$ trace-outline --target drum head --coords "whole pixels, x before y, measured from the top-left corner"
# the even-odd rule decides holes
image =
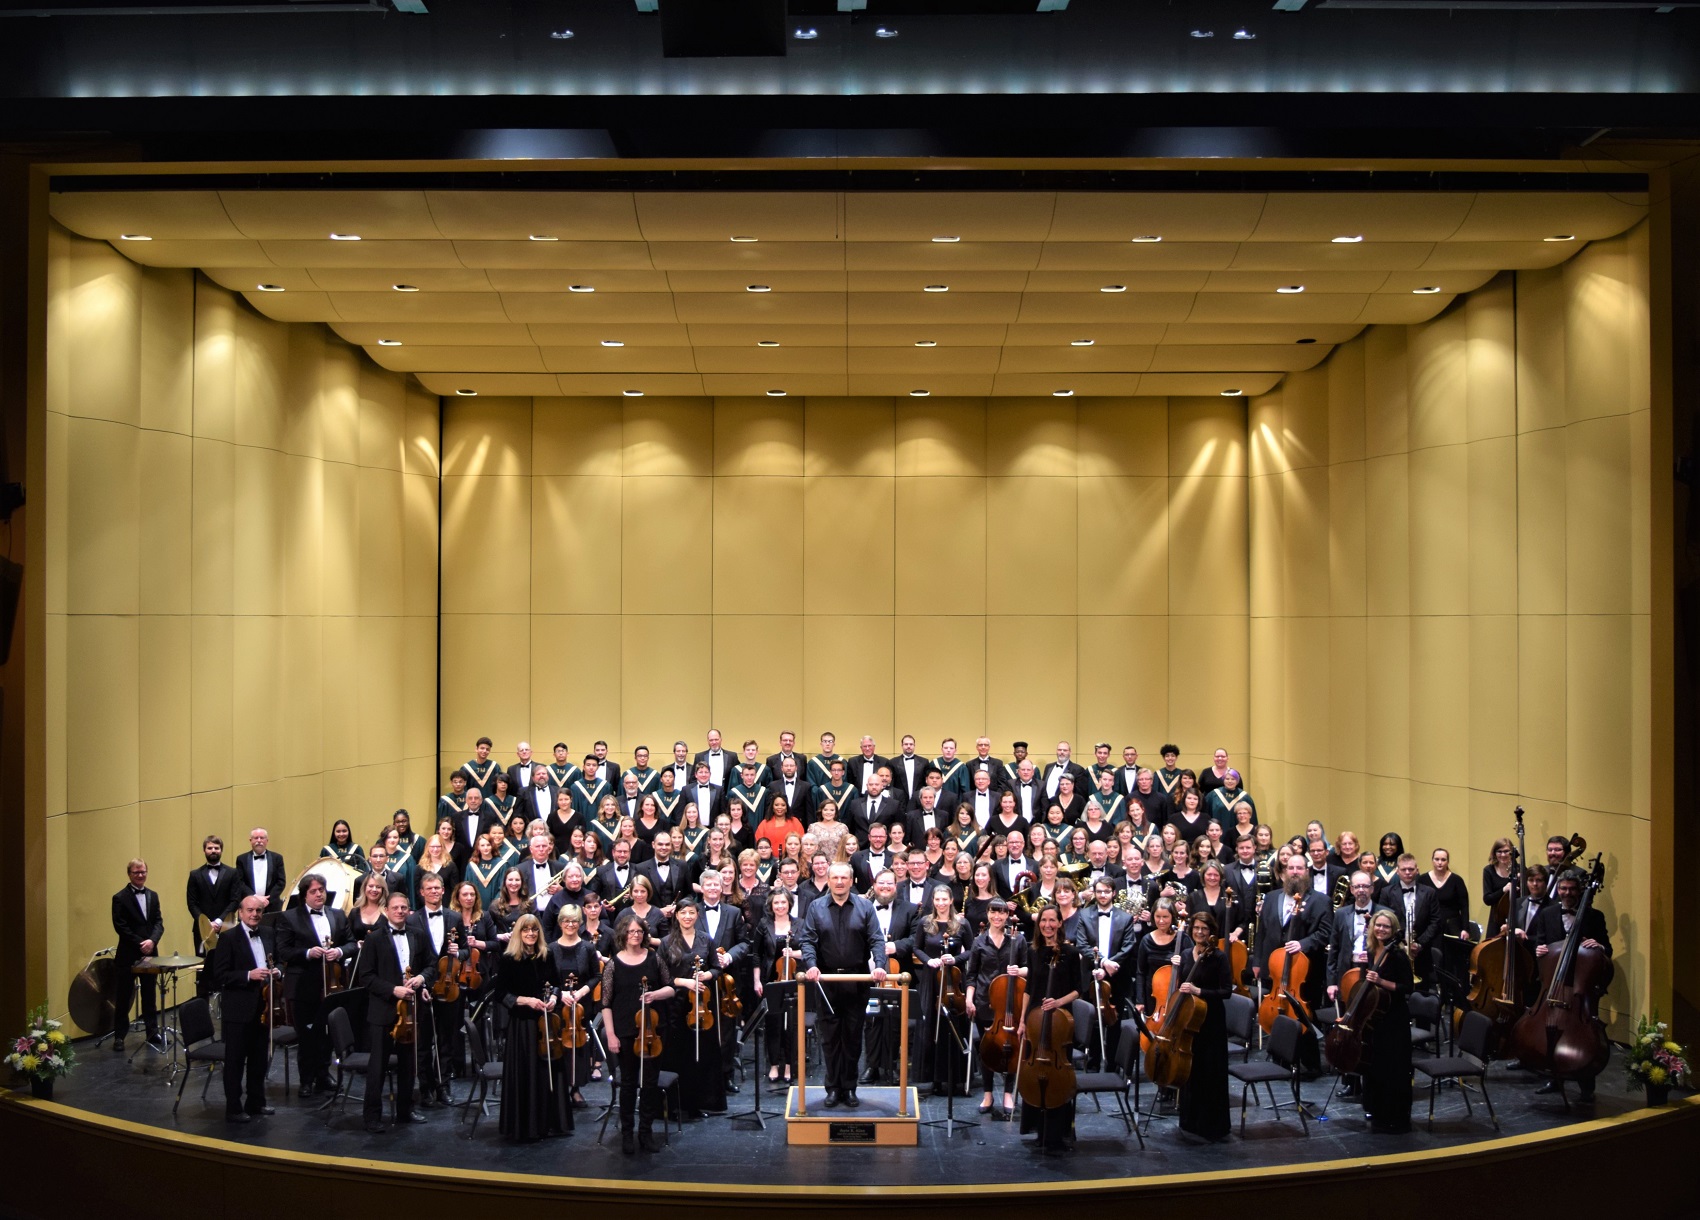
[[[110,1030],[115,1011],[112,999],[113,982],[116,966],[112,950],[108,949],[96,954],[84,969],[74,978],[69,990],[67,1008],[73,1022],[85,1032],[104,1033]]]
[[[310,876],[320,877],[327,885],[327,905],[346,914],[353,909],[356,897],[355,888],[361,875],[357,870],[342,861],[329,857],[325,857],[316,861],[301,873],[286,895],[286,902],[300,891],[301,884]]]

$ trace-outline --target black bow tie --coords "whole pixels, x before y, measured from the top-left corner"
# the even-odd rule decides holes
[[[443,912],[439,911],[428,911],[427,914],[428,919],[441,919],[443,916]]]
[[[889,911],[891,908],[891,904],[887,903],[882,904],[876,904],[878,910],[885,911]]]
[[[721,908],[717,905],[703,907],[704,913],[718,913]]]
[[[1366,907],[1354,907],[1354,911],[1361,916],[1368,916],[1370,908]]]
[[[249,935],[253,941],[259,941],[262,939],[258,931],[250,930]]]
[[[145,888],[141,888],[133,887],[132,894],[139,897],[145,895],[146,891]]]

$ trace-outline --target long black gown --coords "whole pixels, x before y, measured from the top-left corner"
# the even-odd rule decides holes
[[[523,1143],[572,1130],[572,1114],[563,1089],[550,1080],[550,1065],[539,1052],[539,1024],[543,1014],[528,1006],[515,1006],[516,997],[542,998],[545,986],[558,986],[560,980],[550,955],[546,951],[537,958],[523,959],[500,955],[494,993],[498,1004],[509,1013],[507,1046],[504,1053],[500,1129],[504,1136]]]
[[[681,987],[669,1007],[663,1063],[679,1074],[680,1104],[687,1118],[706,1113],[722,1113],[727,1109],[718,1013],[715,1009],[714,980],[709,980],[701,1001],[714,1013],[715,1024],[700,1031],[687,1028],[685,1022],[691,994]],[[714,966],[715,950],[705,931],[698,929],[688,944],[676,931],[664,940],[660,953],[667,975],[659,985],[670,985],[702,968],[718,976],[722,988],[732,981]]]
[[[801,925],[793,919],[785,936],[778,936],[770,920],[764,919],[757,927],[754,940],[756,956],[754,969],[760,973],[764,988],[763,998],[767,1004],[767,1014],[764,1020],[765,1054],[769,1065],[793,1070],[796,1062],[796,992],[794,984],[777,984],[777,963],[781,949],[786,947],[797,948],[796,937]],[[793,979],[801,975],[801,964],[799,960],[794,964]]]
[[[1383,979],[1393,982],[1396,988],[1384,996],[1385,1007],[1369,1028],[1367,1052],[1363,1070],[1363,1105],[1373,1131],[1379,1133],[1403,1133],[1409,1131],[1413,1096],[1412,1073],[1411,1020],[1407,998],[1413,989],[1413,977],[1408,956],[1396,948],[1386,953],[1376,968]]]
[[[1036,1014],[1042,1001],[1048,998],[1063,998],[1078,989],[1081,967],[1078,949],[1066,940],[1056,954],[1041,942],[1030,945],[1027,998],[1029,1015]],[[1039,1147],[1049,1150],[1067,1149],[1073,1139],[1075,1104],[1072,1093],[1065,1101],[1042,1109],[1028,1104],[1026,1098],[1021,1099],[1020,1134],[1039,1133]],[[1066,1007],[1057,1012],[1072,1015]]]
[[[931,917],[920,925],[914,945],[915,971],[919,978],[913,1060],[914,1080],[919,1084],[929,1082],[940,1096],[953,1087],[959,1096],[965,1096],[968,1088],[968,1019],[963,1011],[939,1013],[939,972],[924,963],[947,953],[946,929],[927,930]],[[965,925],[958,924],[948,937],[948,951],[955,959],[960,982],[958,994],[966,987],[967,978],[962,972],[973,946]]]
[[[1226,955],[1213,949],[1192,965],[1187,980],[1198,987],[1207,1006],[1205,1022],[1192,1039],[1192,1065],[1190,1075],[1179,1096],[1179,1127],[1189,1133],[1214,1142],[1225,1139],[1232,1129],[1229,1095],[1229,1057],[1224,1000],[1232,991],[1231,969]]]
[[[581,938],[575,945],[565,946],[558,940],[550,942],[550,951],[563,992],[589,986],[594,988],[600,977],[600,968],[595,947]],[[588,995],[580,1006],[584,1009],[579,1021],[586,1032],[585,1044],[577,1049],[566,1063],[557,1065],[558,1080],[565,1082],[569,1096],[576,1091],[581,1091],[590,1080],[593,1040],[589,1034],[596,1028],[598,1007]]]

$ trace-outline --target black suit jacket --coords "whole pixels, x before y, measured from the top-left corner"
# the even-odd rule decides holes
[[[1514,928],[1524,930],[1528,933],[1532,943],[1541,943],[1534,940],[1534,924],[1528,919],[1528,911],[1531,900],[1526,893],[1513,902],[1510,920]],[[1490,918],[1486,933],[1487,938],[1493,938],[1503,930],[1504,921],[1500,919],[1496,911]],[[1541,900],[1534,913],[1534,917],[1537,921],[1546,906],[1556,903],[1556,899],[1548,897]]]
[[[730,959],[724,968],[730,971],[735,970],[743,963],[749,952],[749,930],[745,924],[741,910],[733,903],[723,900],[719,905],[719,928],[711,939],[715,948],[726,950]],[[707,915],[699,904],[698,925],[699,932],[706,937],[708,925]]]
[[[201,914],[211,919],[227,919],[247,894],[235,865],[221,864],[218,869],[218,882],[214,884],[208,881],[208,866],[204,865],[190,872],[186,886],[186,902],[192,926]]]
[[[1116,971],[1111,976],[1112,989],[1119,999],[1127,994],[1128,986],[1134,973],[1134,961],[1139,940],[1132,917],[1128,912],[1112,907],[1110,914],[1110,939],[1111,951],[1108,959],[1116,963]],[[1099,919],[1096,903],[1080,911],[1075,934],[1075,942],[1084,960],[1090,962],[1099,946]]]
[[[936,791],[935,801],[931,824],[943,829],[950,824],[961,801],[961,795],[952,790],[941,788]],[[919,791],[909,797],[908,809],[914,814],[919,814],[921,809]]]
[[[990,789],[994,794],[1006,787],[1014,781],[1014,772],[1002,761],[993,756],[981,761],[977,754],[968,756],[964,761],[962,789],[965,796],[973,791],[973,776],[977,771],[984,770],[990,775]]]
[[[723,748],[720,752],[720,757],[722,772],[717,786],[723,788],[738,778],[738,767],[742,760],[740,755]],[[695,754],[692,761],[692,783],[695,779],[694,770],[696,763],[708,763],[711,767],[710,780],[712,784],[715,778],[712,772],[712,763],[709,756],[710,751],[704,750]]]
[[[881,854],[882,860],[878,862],[871,861],[869,849],[864,847],[852,853],[849,859],[854,875],[854,885],[856,893],[865,893],[872,885],[876,873],[884,869],[895,868],[895,860],[888,847]]]
[[[791,814],[806,826],[814,823],[814,787],[799,774],[794,781],[790,809]],[[767,786],[768,796],[761,812],[763,818],[767,817],[774,795],[785,796],[785,783],[783,777],[776,777]]]
[[[1327,985],[1338,986],[1345,972],[1353,967],[1352,954],[1356,939],[1356,906],[1350,902],[1334,911],[1329,944],[1327,970]],[[1376,913],[1389,908],[1372,902],[1368,916],[1372,922]],[[1371,944],[1366,925],[1366,948]]]
[[[450,858],[464,876],[466,863],[471,858],[477,837],[493,830],[502,833],[501,818],[486,805],[481,807],[476,831],[469,835],[470,817],[464,812],[454,815],[456,835]]]
[[[318,960],[307,958],[308,951],[320,944],[305,904],[292,908],[279,918],[275,928],[277,964],[285,970],[284,988],[286,997],[293,999],[316,999],[322,997],[324,969]],[[329,923],[332,946],[347,952],[353,940],[347,917],[339,910],[327,904],[323,912]]]
[[[532,782],[519,789],[515,795],[514,812],[522,813],[528,824],[532,821],[540,819],[547,822],[557,809],[557,803],[560,787],[550,780],[543,790],[547,792],[546,802],[547,808],[541,812],[537,808],[537,786]]]
[[[514,763],[507,768],[505,773],[508,779],[508,789],[510,795],[518,794],[534,786],[534,771],[537,766],[547,766],[542,760],[537,760],[535,756],[531,764]]]
[[[870,758],[866,758],[859,753],[845,758],[847,781],[859,790],[865,788],[866,776],[884,766],[888,766],[890,761],[877,753]]]
[[[896,897],[898,901],[915,908],[914,918],[918,920],[932,909],[933,892],[940,887],[948,887],[948,883],[943,879],[929,873],[921,882],[922,894],[919,903],[911,899],[911,881],[905,868],[897,877]]]
[[[156,891],[143,888],[148,913],[144,916],[142,909],[143,903],[135,898],[133,888],[128,884],[112,898],[112,924],[118,936],[117,955],[124,969],[142,955],[141,942],[148,940],[154,941],[153,954],[158,955],[163,932],[162,909]]]
[[[1535,945],[1559,946],[1565,939],[1562,917],[1563,913],[1561,904],[1555,899],[1544,906],[1537,916],[1530,939]],[[1598,941],[1608,957],[1612,957],[1612,948],[1603,913],[1591,906],[1583,918],[1583,938]]]
[[[914,774],[912,783],[907,773],[905,758],[900,754],[885,761],[893,776],[892,790],[901,794],[905,798],[912,798],[922,785],[925,772],[934,765],[931,760],[918,754],[912,756]]]
[[[910,969],[914,939],[922,913],[920,909],[913,907],[899,897],[895,899],[891,905],[890,932],[886,939],[886,956],[896,958],[903,969]]]
[[[689,893],[690,880],[688,866],[676,857],[669,860],[669,879],[664,883],[660,878],[657,860],[652,859],[635,866],[637,872],[647,877],[655,888],[650,901],[656,907],[670,906],[681,896]]]
[[[1049,800],[1050,782],[1052,774],[1062,767],[1066,773],[1073,777],[1077,795],[1095,790],[1095,782],[1087,769],[1071,759],[1067,764],[1060,764],[1053,760],[1035,774],[1040,785],[1041,791],[1046,793],[1046,799]]]
[[[227,1023],[252,1021],[257,1018],[265,1002],[267,983],[247,978],[248,972],[256,967],[246,926],[240,924],[221,936],[215,946],[207,968],[212,974],[213,982],[221,991],[221,1017]],[[276,962],[277,948],[274,930],[262,925],[258,930],[268,961]],[[272,984],[281,988],[282,981]]]
[[[1044,821],[1048,803],[1042,784],[1036,776],[1029,786],[1031,794],[1031,810],[1025,809],[1022,803],[1022,794],[1023,786],[1018,776],[1011,772],[1005,789],[1016,795],[1016,812],[1031,823]]]
[[[265,854],[267,862],[267,888],[264,895],[270,899],[266,912],[280,912],[283,908],[283,894],[288,881],[284,874],[284,860],[278,852],[268,850]],[[234,863],[249,894],[259,893],[254,884],[253,852],[245,851],[239,855]]]
[[[392,990],[403,983],[401,964],[393,942],[396,936],[385,921],[369,935],[364,943],[352,987],[368,992],[368,1026],[387,1029],[396,1019],[396,999]],[[411,973],[425,978],[425,992],[435,980],[437,960],[429,936],[417,928],[405,926],[400,936],[405,937],[409,948]]]
[[[1032,882],[1023,882],[1018,886],[1016,880],[1021,872],[1030,872],[1037,877],[1038,861],[1035,857],[1024,857],[1019,866],[1012,869],[1008,859],[995,862],[992,870],[994,883],[1002,896],[1008,899]]]
[[[684,791],[684,799],[698,806],[702,825],[711,826],[715,818],[726,811],[725,789],[711,783],[701,790],[694,780]]]
[[[1408,921],[1402,885],[1397,877],[1384,887],[1376,899],[1378,903],[1392,910],[1400,920],[1405,940],[1415,939],[1420,949],[1427,950],[1438,944],[1442,929],[1441,914],[1437,893],[1433,888],[1419,884],[1415,885],[1414,921]]]
[[[629,889],[630,881],[640,872],[640,865],[628,863],[626,880],[623,884],[616,875],[614,863],[610,860],[598,866],[595,875],[587,884],[587,888],[592,889],[606,901],[610,901],[625,891],[619,905],[629,905],[630,898]]]
[[[467,928],[460,913],[445,907],[441,908],[443,916],[444,947],[452,940],[458,947],[455,957],[464,962],[470,955],[469,938],[472,930]],[[427,941],[431,940],[428,924],[428,912],[423,907],[410,913],[407,922],[408,928],[426,933]],[[544,938],[545,943],[552,939],[549,933],[549,925],[545,925]],[[554,934],[560,934],[557,926]],[[435,956],[434,946],[432,951]]]
[[[1258,925],[1255,965],[1266,974],[1271,951],[1285,944],[1289,939],[1298,941],[1313,967],[1309,977],[1315,981],[1313,988],[1321,986],[1322,968],[1326,965],[1322,955],[1327,951],[1333,923],[1333,911],[1328,899],[1319,894],[1308,891],[1288,930],[1282,925],[1283,894],[1277,890],[1267,895]]]

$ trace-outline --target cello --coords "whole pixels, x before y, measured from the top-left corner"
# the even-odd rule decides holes
[[[1025,1004],[1026,980],[1018,975],[1006,972],[995,977],[988,988],[987,1008],[993,1014],[991,1023],[979,1041],[979,1058],[983,1067],[994,1074],[1011,1072],[1018,1063],[1021,1039],[1019,1015]]]
[[[1285,941],[1269,953],[1268,974],[1273,983],[1260,1004],[1258,1015],[1259,1024],[1266,1034],[1272,1032],[1276,1019],[1282,1015],[1291,1016],[1307,1029],[1313,1026],[1310,1009],[1299,993],[1308,975],[1309,959],[1302,951],[1291,955],[1285,950]],[[1296,900],[1292,916],[1283,929],[1283,936],[1291,940],[1293,924],[1304,908],[1303,898]]]
[[[1338,1018],[1324,1039],[1324,1052],[1329,1063],[1344,1076],[1356,1073],[1362,1061],[1369,1029],[1385,1007],[1386,990],[1364,982],[1365,968],[1354,967],[1343,974],[1339,987],[1340,1002]]]
[[[1614,967],[1609,955],[1599,948],[1584,947],[1586,918],[1605,876],[1600,854],[1596,855],[1570,931],[1558,953],[1550,952],[1540,958],[1542,986],[1535,1004],[1511,1027],[1509,1051],[1527,1067],[1549,1072],[1557,1079],[1591,1080],[1605,1069],[1611,1048],[1598,1013],[1598,1002],[1613,978]]]
[[[1024,1024],[1016,1086],[1024,1104],[1040,1111],[1058,1108],[1071,1102],[1077,1090],[1076,1072],[1069,1057],[1073,1041],[1073,1021],[1071,1012],[1060,1007],[1029,1009]],[[1052,990],[1061,947],[1051,952],[1045,992]],[[1055,908],[1045,908],[1040,918],[1048,911],[1054,919]]]
[[[1181,1088],[1189,1080],[1193,1062],[1192,1039],[1202,1028],[1208,1015],[1208,1005],[1203,997],[1180,991],[1192,972],[1190,966],[1178,982],[1173,982],[1173,975],[1179,971],[1171,965],[1160,969],[1170,970],[1172,983],[1161,1019],[1154,1024],[1147,1022],[1145,1074],[1158,1088]],[[1191,965],[1195,966],[1198,960],[1195,956]]]

